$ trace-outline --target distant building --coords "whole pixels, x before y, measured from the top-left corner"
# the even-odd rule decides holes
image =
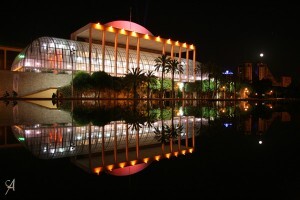
[[[272,73],[269,67],[266,63],[260,62],[256,63],[256,65],[250,62],[246,62],[238,66],[238,76],[240,80],[240,81],[244,82],[253,83],[253,81],[259,81],[264,79],[268,79],[272,81],[272,86],[286,87],[292,82],[291,77],[287,76],[281,77],[281,81],[277,81],[275,77]]]

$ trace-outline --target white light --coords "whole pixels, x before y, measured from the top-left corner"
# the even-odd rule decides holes
[[[262,140],[259,140],[259,144],[262,144],[263,143]]]
[[[260,53],[260,57],[263,57],[265,55],[262,53]]]

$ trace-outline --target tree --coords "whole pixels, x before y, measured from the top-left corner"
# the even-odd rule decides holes
[[[147,97],[149,100],[150,96],[150,92],[151,88],[150,86],[151,84],[155,84],[156,82],[156,76],[155,76],[153,71],[147,71],[147,73],[145,74],[147,85]]]
[[[86,72],[82,71],[81,71],[77,73],[76,74],[73,80],[73,85],[74,89],[80,93],[81,96],[83,92],[88,91],[92,88],[92,80],[90,74]]]
[[[183,72],[183,67],[179,62],[177,59],[170,59],[168,63],[166,71],[169,72],[171,72],[172,76],[171,75],[172,83],[172,93],[171,97],[174,98],[174,77],[175,73],[182,74]]]
[[[162,98],[164,97],[163,92],[163,85],[164,73],[165,73],[167,68],[169,67],[170,57],[169,58],[166,54],[162,54],[162,55],[155,59],[155,71],[157,71],[161,70],[162,75],[161,76],[161,82],[160,97]]]
[[[107,73],[103,71],[96,71],[98,72],[94,72],[91,76],[92,80],[92,83],[94,88],[98,93],[98,99],[100,96],[100,91],[106,89],[111,89],[112,85],[112,77]]]
[[[140,68],[132,68],[125,76],[125,84],[131,88],[133,89],[134,98],[138,98],[137,88],[139,87],[144,80],[145,75],[144,74]]]

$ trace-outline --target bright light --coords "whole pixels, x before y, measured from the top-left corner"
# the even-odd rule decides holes
[[[262,140],[259,140],[259,144],[262,144],[263,143]]]
[[[260,53],[260,57],[263,57],[265,55],[262,53]]]
[[[181,83],[177,83],[180,90],[182,90],[184,86],[184,83],[180,82]]]

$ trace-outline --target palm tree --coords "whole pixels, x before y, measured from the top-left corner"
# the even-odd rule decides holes
[[[168,71],[166,72],[171,72],[172,76],[172,93],[171,97],[174,98],[174,77],[175,73],[181,74],[182,72],[183,74],[183,67],[179,62],[177,59],[170,59],[167,66],[169,68],[165,69]]]
[[[155,83],[156,76],[155,76],[153,71],[147,71],[147,73],[145,74],[147,85],[147,97],[149,100],[150,96],[150,85],[154,83]]]
[[[162,99],[164,97],[163,92],[163,84],[164,74],[166,71],[166,70],[168,67],[170,60],[170,56],[169,58],[166,54],[162,54],[162,55],[155,59],[155,71],[157,71],[161,70],[162,75],[161,76],[161,87],[160,92],[161,94],[160,95]]]
[[[144,80],[145,75],[144,74],[140,68],[132,68],[125,76],[125,83],[131,87],[132,87],[134,95],[134,98],[138,98],[137,88]]]

